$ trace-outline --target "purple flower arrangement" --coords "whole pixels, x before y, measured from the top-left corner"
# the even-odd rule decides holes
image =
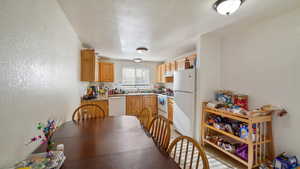
[[[58,121],[53,120],[49,120],[45,123],[38,122],[37,129],[41,131],[42,131],[43,134],[36,136],[30,139],[29,143],[26,145],[28,145],[34,142],[39,141],[42,143],[40,144],[47,144],[47,152],[51,151],[52,150],[54,146],[54,142],[52,141],[52,137],[55,131],[58,127],[57,125]]]

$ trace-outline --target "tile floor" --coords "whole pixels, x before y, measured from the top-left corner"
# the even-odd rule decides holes
[[[207,155],[210,167],[210,169],[246,169],[246,167],[238,162],[236,161],[224,154],[208,145],[204,147],[205,150]],[[180,135],[181,134],[177,133],[174,129],[172,129],[171,136],[171,141]]]

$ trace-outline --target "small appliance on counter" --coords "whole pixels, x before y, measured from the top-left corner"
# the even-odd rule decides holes
[[[116,89],[111,89],[108,91],[108,95],[121,94],[125,94],[126,92],[125,91],[121,89],[115,88]]]
[[[84,100],[94,99],[97,98],[99,91],[98,87],[96,86],[91,86],[87,87],[86,93],[83,97]]]
[[[174,96],[174,93],[172,89],[168,88],[166,90],[166,95],[169,96]]]
[[[155,85],[154,86],[154,93],[160,94],[164,93],[165,87],[158,84],[157,84]]]

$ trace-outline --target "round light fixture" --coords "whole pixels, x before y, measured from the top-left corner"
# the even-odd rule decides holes
[[[140,58],[135,58],[134,57],[133,62],[137,63],[141,63],[142,61],[142,59]]]
[[[140,54],[144,54],[149,50],[145,47],[139,47],[135,50]]]
[[[219,14],[224,15],[230,15],[239,9],[239,8],[242,4],[243,2],[244,4],[245,0],[218,0],[214,3],[213,7],[215,11],[216,10]]]

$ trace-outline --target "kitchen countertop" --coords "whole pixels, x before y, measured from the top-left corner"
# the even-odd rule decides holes
[[[156,93],[128,93],[126,94],[118,94],[110,95],[107,97],[98,97],[93,99],[85,100],[82,98],[80,99],[84,101],[94,101],[107,100],[110,98],[108,97],[113,97],[128,96],[142,96],[155,95],[159,95]],[[168,98],[174,99],[174,96],[168,96]]]
[[[155,93],[129,93],[125,94],[117,94],[111,95],[108,97],[112,97],[125,96],[139,96],[154,95],[158,95]]]
[[[81,96],[81,100],[84,101],[95,101],[108,100],[108,97],[100,97],[102,96],[96,98],[90,99],[83,99]]]
[[[173,99],[174,99],[174,96],[168,96],[168,98]]]

